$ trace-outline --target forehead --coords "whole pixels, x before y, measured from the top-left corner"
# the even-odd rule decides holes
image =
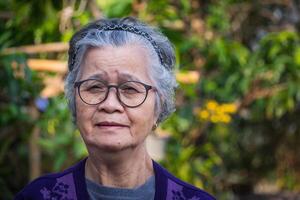
[[[125,79],[148,80],[149,78],[148,70],[149,62],[149,58],[146,50],[139,45],[135,44],[131,44],[118,47],[108,46],[99,48],[95,47],[87,50],[83,62],[81,66],[81,79],[84,79],[93,77],[98,76],[103,79],[107,79],[109,81],[116,81],[120,79]]]

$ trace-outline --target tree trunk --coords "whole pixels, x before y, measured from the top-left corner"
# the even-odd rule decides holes
[[[30,180],[32,180],[40,176],[41,172],[41,156],[40,147],[38,143],[40,135],[40,129],[36,124],[31,134],[29,142],[29,164],[30,168],[29,170]],[[30,114],[33,120],[35,121],[38,119],[39,113],[38,111],[34,105],[33,104],[30,108]]]

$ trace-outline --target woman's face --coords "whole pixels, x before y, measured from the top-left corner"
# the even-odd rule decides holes
[[[88,105],[81,100],[76,89],[76,103],[77,125],[88,148],[95,147],[104,151],[118,151],[130,148],[134,148],[143,144],[146,137],[151,130],[157,119],[155,116],[155,94],[154,90],[149,90],[147,98],[143,104],[135,108],[129,108],[124,106],[119,102],[115,88],[111,88],[108,95],[107,99],[98,105]],[[117,85],[132,80],[136,80],[149,85],[153,85],[150,80],[147,69],[149,61],[146,50],[135,44],[118,47],[109,46],[102,48],[95,48],[89,49],[85,55],[85,58],[81,66],[81,71],[78,80],[85,80],[91,78],[96,78],[109,84]]]

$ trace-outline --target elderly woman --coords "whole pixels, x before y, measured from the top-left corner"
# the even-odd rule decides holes
[[[157,126],[161,122],[174,111],[174,90],[177,84],[173,72],[175,60],[173,48],[168,39],[155,29],[133,18],[123,18],[121,19],[102,19],[89,24],[74,35],[70,42],[69,59],[68,65],[69,71],[66,81],[65,90],[74,119],[88,150],[89,156],[74,166],[62,172],[43,176],[33,181],[17,195],[16,199],[76,199],[131,200],[152,199],[159,200],[186,199],[213,200],[212,196],[205,192],[176,178],[152,159],[147,152],[145,145],[145,139]]]

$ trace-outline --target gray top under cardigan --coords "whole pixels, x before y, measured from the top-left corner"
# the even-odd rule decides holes
[[[94,182],[88,179],[86,179],[87,190],[90,198],[90,200],[139,200],[143,199],[144,200],[152,200],[154,199],[155,191],[155,177],[151,176],[144,184],[138,187],[130,189],[124,188],[107,187]]]

